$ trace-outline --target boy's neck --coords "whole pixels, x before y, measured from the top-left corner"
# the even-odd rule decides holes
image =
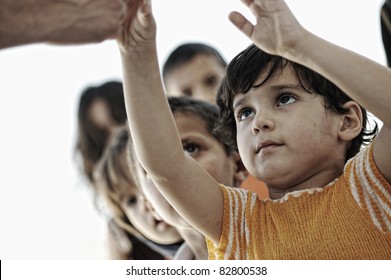
[[[282,198],[287,194],[297,191],[301,191],[316,188],[323,188],[340,176],[343,172],[343,167],[342,169],[338,169],[328,170],[321,173],[315,174],[307,178],[303,181],[298,183],[293,186],[289,186],[283,187],[279,185],[274,186],[270,184],[267,184],[270,199],[275,200]]]

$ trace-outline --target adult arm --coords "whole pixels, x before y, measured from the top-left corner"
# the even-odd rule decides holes
[[[33,43],[48,42],[59,44],[75,44],[99,42],[109,38],[115,38],[118,34],[126,12],[126,5],[123,0],[16,0],[0,0],[0,49]]]

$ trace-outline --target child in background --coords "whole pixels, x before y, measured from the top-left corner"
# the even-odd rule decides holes
[[[127,126],[122,126],[115,131],[100,161],[96,166],[94,173],[94,182],[97,188],[97,194],[105,203],[108,216],[110,233],[113,238],[109,238],[111,253],[111,258],[118,259],[172,259],[176,252],[183,242],[182,238],[174,227],[170,226],[162,219],[158,215],[149,202],[140,188],[138,178],[132,171],[137,163],[137,159],[132,156],[128,150],[131,140]]]
[[[201,43],[184,43],[173,50],[169,55],[162,68],[162,75],[166,90],[168,96],[188,96],[197,99],[216,104],[216,95],[219,84],[224,76],[227,64],[225,60],[218,50],[212,46]],[[264,183],[250,175],[241,185],[241,188],[248,189],[258,193],[260,198],[268,198],[268,192]]]
[[[114,81],[110,81],[99,85],[90,86],[83,90],[79,100],[77,116],[78,120],[77,137],[75,151],[80,169],[83,175],[87,180],[89,184],[93,184],[93,170],[95,165],[101,157],[108,140],[115,129],[125,124],[127,119],[124,100],[123,86],[121,82]]]
[[[159,190],[182,216],[208,238],[209,259],[391,259],[391,156],[389,146],[391,142],[391,124],[390,105],[391,71],[385,67],[319,38],[302,27],[282,0],[249,0],[244,2],[256,18],[255,26],[238,12],[230,13],[230,20],[255,43],[234,58],[229,65],[217,98],[220,109],[220,131],[224,131],[237,146],[245,166],[251,174],[265,182],[269,190],[270,200],[260,200],[255,193],[221,185],[190,157],[185,154],[161,83],[156,48],[156,26],[149,1],[140,1],[136,17],[130,20],[123,37],[117,38],[123,63],[125,95],[129,124],[138,158]],[[383,121],[382,129],[377,135],[377,128],[367,128],[367,113],[358,101]],[[369,144],[366,148],[361,149],[362,144]]]
[[[167,92],[168,96],[188,96],[216,104],[216,95],[217,89],[224,75],[227,64],[225,60],[222,56],[219,51],[211,46],[201,43],[186,43],[177,47],[170,53],[163,66],[162,71],[163,79]]]
[[[126,200],[130,199],[128,194],[135,194],[135,189],[140,195],[145,196],[145,200],[151,203],[152,207],[163,220],[176,228],[185,241],[175,256],[174,259],[208,259],[205,237],[197,231],[182,218],[172,207],[157,189],[138,161],[135,154],[129,133],[125,128],[118,135],[114,138],[96,173],[97,182],[101,184],[100,191],[106,199],[113,213],[122,213],[117,209],[127,209]],[[169,97],[168,100],[176,122],[183,147],[183,151],[193,158],[217,180],[225,184],[238,187],[246,177],[247,173],[242,164],[238,153],[229,146],[225,145],[223,139],[212,132],[218,117],[218,109],[216,105],[186,97]],[[128,219],[136,226],[138,225],[136,216],[127,214]],[[126,137],[129,149],[125,150],[124,141]],[[135,200],[134,204],[139,203],[140,199]],[[148,233],[142,235],[148,237]],[[153,240],[153,236],[148,238]],[[143,232],[142,227],[139,231]]]
[[[239,155],[233,148],[224,144],[224,139],[212,131],[217,121],[219,111],[216,105],[199,100],[181,96],[183,97],[168,97],[169,105],[174,117],[175,121],[181,141],[184,153],[196,160],[198,164],[202,167],[219,182],[230,186],[239,187],[242,181],[246,179],[247,173],[241,162]],[[145,194],[161,217],[170,224],[176,227],[183,237],[185,241],[184,246],[190,248],[187,258],[192,255],[191,259],[207,259],[207,253],[205,240],[204,236],[195,231],[171,206],[161,194],[139,163],[138,166],[138,180]],[[182,254],[186,250],[182,247]],[[182,256],[177,258],[186,258]],[[134,150],[130,153],[133,154]]]
[[[86,183],[91,187],[90,191],[93,196],[94,204],[99,213],[103,214],[100,201],[101,198],[97,189],[97,182],[93,175],[94,170],[104,154],[104,151],[114,133],[117,129],[125,124],[127,119],[124,100],[123,87],[121,82],[115,81],[110,81],[97,85],[93,85],[86,88],[82,92],[79,100],[77,116],[78,120],[77,140],[75,150],[81,175],[86,179]],[[134,236],[130,233],[117,225],[112,219],[108,219],[107,225],[108,243],[107,249],[110,258],[119,259],[140,258],[163,259],[164,257],[147,246]],[[129,254],[134,248],[135,254]]]

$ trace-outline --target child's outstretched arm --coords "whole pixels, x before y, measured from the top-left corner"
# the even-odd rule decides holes
[[[152,13],[150,1],[135,0],[130,2],[129,13],[129,20],[125,22],[124,29],[121,37],[117,39],[119,46],[123,67],[125,98],[128,120],[136,153],[141,163],[165,197],[184,218],[203,234],[218,243],[220,237],[223,208],[223,194],[216,181],[189,156],[184,154],[176,126],[163,89],[159,68],[156,47],[156,25]],[[131,14],[137,13],[135,17]]]
[[[232,23],[247,36],[260,48],[268,53],[278,55],[307,67],[319,73],[330,80],[366,109],[382,120],[384,124],[381,131],[375,141],[373,146],[374,158],[379,169],[387,180],[391,183],[391,151],[390,147],[391,139],[391,96],[390,92],[391,86],[391,70],[388,68],[350,51],[330,43],[314,35],[301,26],[283,0],[241,0],[248,7],[256,18],[257,23],[253,24],[238,12],[232,12],[229,17]]]
[[[69,0],[57,1],[35,0],[0,0],[0,49],[35,43],[45,43],[49,42],[57,44],[71,44],[92,43],[99,42],[103,40],[116,37],[126,11],[124,1],[120,0]]]

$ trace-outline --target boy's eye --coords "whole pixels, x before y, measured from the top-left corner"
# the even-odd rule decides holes
[[[128,198],[126,202],[127,207],[128,206],[131,206],[135,204],[137,201],[137,200],[136,196],[132,196]]]
[[[200,149],[199,145],[198,145],[191,143],[187,143],[183,145],[183,148],[184,152],[185,152],[191,156],[199,151]]]
[[[288,94],[284,94],[280,96],[279,95],[278,101],[278,105],[285,105],[290,104],[295,102],[297,98],[292,95]]]
[[[191,88],[185,88],[183,89],[182,90],[182,94],[186,96],[192,96],[192,92]]]
[[[246,119],[250,117],[254,114],[253,110],[249,108],[245,108],[241,110],[240,110],[237,117],[239,121],[245,120]]]
[[[217,76],[213,75],[210,75],[210,77],[209,75],[205,81],[205,83],[208,87],[213,88],[217,85]]]

